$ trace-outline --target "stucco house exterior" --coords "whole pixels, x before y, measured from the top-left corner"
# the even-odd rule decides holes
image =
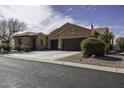
[[[98,34],[101,34],[107,32],[109,32],[108,28],[96,28],[94,29],[93,27],[90,29],[83,27],[73,24],[69,23],[67,23],[65,24],[59,28],[51,32],[48,36],[48,49],[57,50],[80,50],[80,45],[81,41],[87,37],[95,37],[97,33]]]
[[[73,24],[66,22],[68,23],[66,23],[60,27],[51,32],[50,34],[46,35],[42,33],[26,32],[22,33],[18,33],[18,32],[12,35],[13,45],[12,44],[13,48],[14,48],[19,45],[24,46],[22,45],[27,45],[31,46],[34,50],[40,50],[44,49],[57,50],[80,50],[80,45],[81,41],[87,37],[95,37],[97,33],[98,34],[102,34],[106,32],[109,32],[109,29],[107,27],[101,28],[93,28],[93,26],[91,26],[91,29],[90,29],[83,27]]]
[[[31,46],[33,50],[42,50],[46,48],[47,43],[46,39],[47,40],[46,34],[45,36],[43,33],[26,32],[22,32],[18,33],[19,32],[15,33],[12,35],[12,48],[14,49],[18,46]]]

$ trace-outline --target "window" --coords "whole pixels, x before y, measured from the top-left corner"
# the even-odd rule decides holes
[[[22,39],[20,37],[18,40],[18,44],[21,45],[22,45]]]

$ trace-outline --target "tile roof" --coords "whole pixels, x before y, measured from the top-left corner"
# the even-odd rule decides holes
[[[67,28],[71,26],[72,26],[72,24],[68,22],[66,23],[60,27],[51,32],[50,34],[54,33],[54,34],[58,33]]]
[[[106,27],[102,27],[104,28],[95,28],[94,30],[99,33],[102,34],[106,32],[108,32],[108,28]]]
[[[17,32],[12,35],[12,37],[25,36],[35,36],[39,34],[41,34],[41,32],[36,32],[38,33],[34,32],[30,32],[24,31],[22,32]]]
[[[62,32],[67,29],[71,27],[76,27],[82,29],[82,32],[85,28],[87,31],[85,31],[85,34],[88,34],[92,32],[92,30],[84,27],[73,24],[72,24],[68,22],[66,23],[60,27],[51,32],[49,35],[53,34],[57,34]],[[34,32],[25,31],[21,32],[17,32],[12,35],[12,37],[25,36],[35,36],[39,34],[44,34],[41,32],[36,32],[38,33]],[[108,32],[108,28],[106,27],[102,27],[104,28],[94,28],[94,32],[95,31],[99,33],[102,34],[106,32]]]
[[[63,25],[60,28],[56,29],[49,34],[56,34],[56,33],[60,33],[63,32],[66,29],[70,28],[70,27],[77,27],[83,30],[84,29],[88,30],[85,33],[89,34],[89,31],[91,31],[92,30],[84,27],[82,27],[74,24],[72,24],[68,22]],[[88,32],[88,33],[87,32]]]

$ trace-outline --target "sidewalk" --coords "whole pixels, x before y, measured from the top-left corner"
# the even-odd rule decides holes
[[[20,57],[5,55],[0,55],[4,57],[14,58],[28,60],[36,61],[48,63],[56,64],[70,66],[78,67],[92,69],[104,71],[113,72],[120,73],[124,73],[124,69],[118,68],[106,67],[102,66],[98,66],[87,64],[75,63],[71,62],[59,61],[50,60],[42,59],[43,60],[36,58],[29,58],[31,59],[24,57]]]

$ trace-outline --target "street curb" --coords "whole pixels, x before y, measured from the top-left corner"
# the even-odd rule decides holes
[[[120,73],[124,73],[124,69],[118,68],[107,67],[101,66],[92,65],[88,64],[84,64],[71,62],[59,61],[50,60],[46,60],[32,59],[22,58],[9,56],[1,55],[3,57],[14,58],[26,60],[32,61],[36,61],[46,63],[56,64],[68,66],[78,67],[82,68],[86,68],[91,69],[104,71],[111,72]]]

